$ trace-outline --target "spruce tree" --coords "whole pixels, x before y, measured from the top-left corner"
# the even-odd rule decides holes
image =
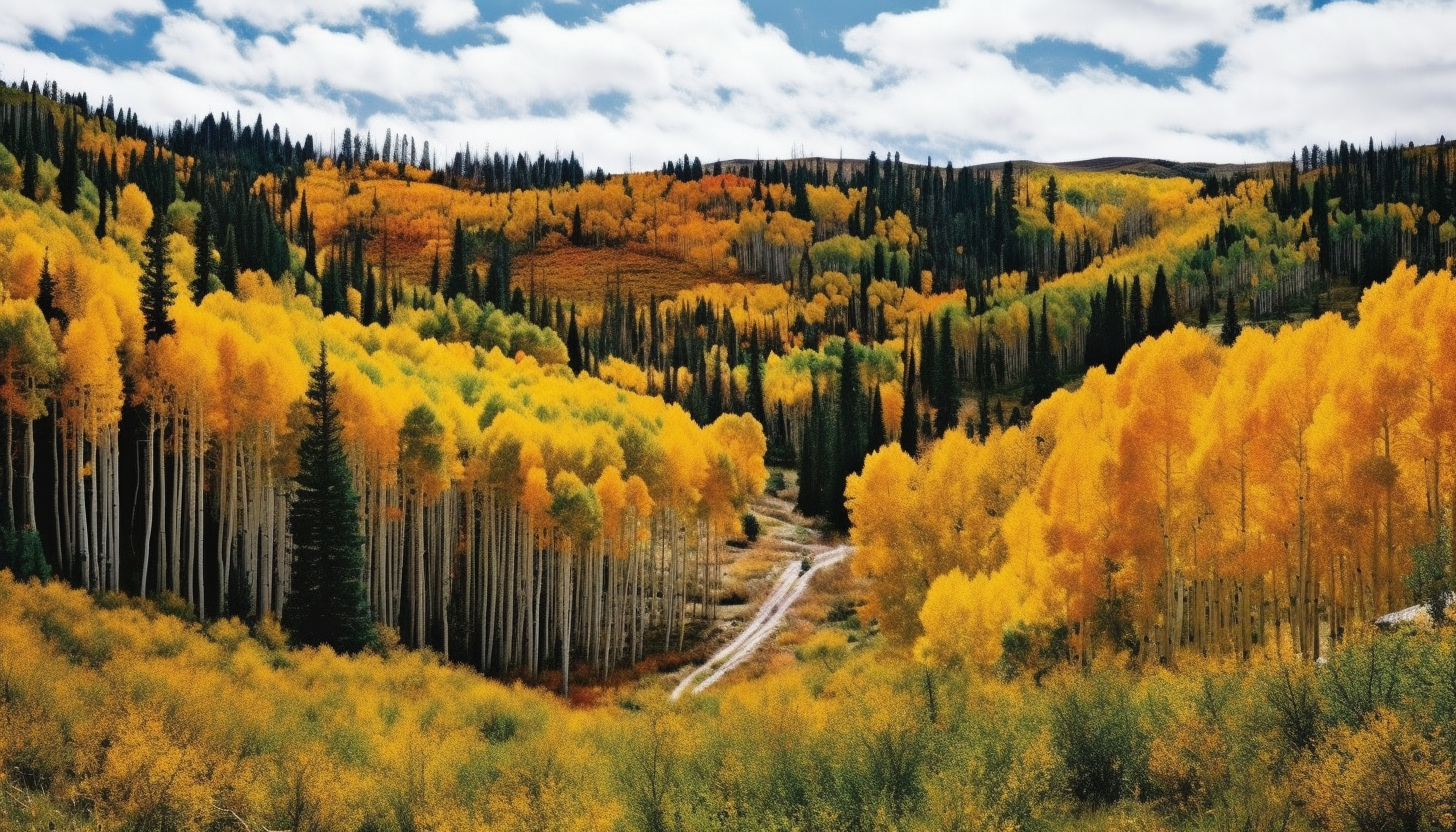
[[[1163,267],[1159,265],[1156,274],[1147,319],[1149,335],[1155,337],[1172,330],[1176,322],[1172,306],[1171,298],[1167,284],[1167,278]]]
[[[36,303],[43,315],[48,320],[56,319],[60,313],[55,305],[55,282],[49,264],[49,251],[47,250],[44,255],[38,285]]]
[[[446,279],[445,296],[447,300],[468,292],[468,274],[466,263],[465,238],[461,221],[457,218],[454,234],[449,271]]]
[[[21,191],[22,195],[33,202],[38,200],[39,192],[39,156],[32,150],[26,154],[22,177],[22,186]]]
[[[237,294],[237,279],[239,271],[239,255],[235,231],[230,225],[226,230],[221,255],[221,261],[218,273],[219,281],[223,289],[233,294]]]
[[[1134,275],[1128,295],[1128,315],[1127,322],[1128,338],[1127,343],[1129,348],[1141,342],[1148,334],[1148,326],[1147,309],[1143,299],[1140,275]]]
[[[571,309],[566,341],[568,356],[568,365],[573,375],[579,375],[583,368],[583,360],[580,336],[576,319],[575,307],[573,303]],[[699,379],[695,377],[695,386]]]
[[[799,456],[797,511],[804,516],[818,516],[822,511],[820,478],[823,465],[822,412],[817,380],[811,375],[811,400],[809,417],[803,431]]]
[[[67,121],[64,129],[63,146],[57,181],[61,211],[68,214],[77,210],[79,203],[80,180],[78,138],[79,130],[72,116]]]
[[[913,458],[918,455],[919,425],[919,417],[917,411],[917,398],[914,373],[915,359],[907,350],[905,357],[902,386],[903,396],[903,406],[900,426],[899,445],[904,452]]]
[[[210,291],[210,282],[212,267],[211,241],[212,233],[212,217],[208,202],[204,197],[194,231],[195,259],[195,277],[190,289],[194,302],[200,304],[202,300]]]
[[[750,351],[748,365],[747,396],[747,410],[761,425],[766,425],[763,380],[763,368],[760,350],[758,330],[756,326],[751,331],[749,347]]]
[[[373,644],[375,636],[363,582],[363,538],[359,530],[358,502],[341,439],[342,425],[334,399],[337,391],[328,367],[326,349],[321,345],[320,361],[311,374],[306,405],[309,417],[298,451],[299,471],[288,521],[294,548],[291,590],[285,602],[282,623],[297,643],[310,646],[327,644],[340,653],[355,653]]]
[[[849,519],[844,501],[844,491],[848,476],[861,472],[866,451],[866,438],[864,407],[858,357],[854,343],[846,339],[841,364],[835,440],[836,452],[825,498],[827,514],[837,529],[848,531]]]
[[[867,431],[868,440],[866,447],[868,452],[876,451],[886,444],[887,438],[884,423],[883,405],[880,386],[876,385],[872,391],[870,403],[869,420]]]
[[[107,193],[105,189],[98,189],[98,200],[99,214],[97,224],[95,228],[95,234],[98,241],[107,236],[107,221],[108,217],[107,200]]]
[[[176,331],[174,322],[170,318],[171,307],[177,294],[167,271],[170,260],[164,208],[159,206],[154,212],[153,220],[143,240],[143,249],[147,262],[141,277],[141,296],[140,305],[144,320],[145,341],[153,342]]]
[[[1221,342],[1226,346],[1232,346],[1239,336],[1242,330],[1242,326],[1238,319],[1233,292],[1229,290],[1227,297],[1227,302],[1224,319],[1221,331]]]
[[[955,371],[956,357],[951,331],[951,316],[948,309],[941,319],[939,331],[940,335],[935,352],[935,380],[932,403],[935,408],[935,419],[934,430],[937,437],[959,425],[958,413],[960,402],[957,376]]]

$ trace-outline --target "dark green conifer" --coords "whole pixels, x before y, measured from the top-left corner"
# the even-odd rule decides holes
[[[1167,284],[1167,277],[1163,267],[1159,265],[1156,273],[1154,286],[1148,313],[1148,335],[1155,337],[1172,330],[1176,322],[1172,305],[1170,293]]]
[[[169,315],[176,293],[167,271],[170,260],[165,213],[165,209],[159,206],[154,212],[153,220],[143,240],[143,251],[147,261],[141,276],[141,297],[140,304],[144,322],[145,341],[154,342],[165,336],[175,332],[175,325]]]
[[[899,445],[907,455],[914,457],[918,455],[919,421],[914,369],[915,357],[907,351],[904,360],[902,388],[904,398],[900,426]]]
[[[239,256],[236,235],[233,227],[229,226],[225,232],[218,275],[220,284],[225,291],[236,294],[237,290],[237,280],[239,269]]]
[[[194,231],[195,259],[195,276],[190,288],[194,302],[200,304],[202,300],[210,291],[212,263],[211,241],[212,231],[212,217],[208,200],[204,197]]]
[[[288,521],[293,547],[292,588],[285,602],[282,623],[297,643],[305,645],[328,645],[340,653],[356,653],[374,643],[375,633],[363,584],[363,538],[359,530],[358,500],[341,440],[342,424],[334,399],[337,391],[328,367],[326,349],[321,345],[320,359],[311,376],[306,405],[309,417],[299,448],[299,471]]]
[[[1232,346],[1240,335],[1243,328],[1239,320],[1235,306],[1234,293],[1230,290],[1227,296],[1227,303],[1220,338],[1221,342],[1226,346]]]

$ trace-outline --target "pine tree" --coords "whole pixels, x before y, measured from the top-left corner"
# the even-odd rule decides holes
[[[39,156],[32,150],[26,154],[23,171],[21,192],[23,196],[32,201],[37,201],[39,194]]]
[[[918,407],[914,373],[915,361],[914,356],[907,351],[905,356],[902,386],[904,398],[900,427],[899,444],[902,450],[912,458],[918,455],[919,425]]]
[[[1230,290],[1227,296],[1227,304],[1220,337],[1222,343],[1226,346],[1232,346],[1239,336],[1242,330],[1242,326],[1238,319],[1233,292]]]
[[[194,231],[195,259],[195,276],[191,289],[194,302],[200,304],[202,300],[210,291],[212,263],[211,243],[212,229],[212,217],[208,202],[204,197]]]
[[[103,188],[98,190],[98,201],[99,213],[98,220],[95,230],[95,234],[98,241],[105,237],[107,233],[108,207],[107,209],[107,191]]]
[[[573,375],[579,374],[583,368],[583,359],[580,336],[577,323],[574,303],[571,308],[566,343],[568,354],[568,365]],[[699,379],[695,378],[695,387]]]
[[[872,391],[870,403],[869,420],[867,431],[868,440],[866,446],[867,452],[872,452],[886,445],[887,439],[884,423],[883,405],[880,386],[876,385]]]
[[[758,329],[754,327],[750,333],[747,390],[747,410],[761,425],[766,425],[763,383],[763,367],[760,352]]]
[[[958,425],[959,396],[958,383],[955,369],[956,357],[951,331],[951,316],[948,309],[940,322],[940,335],[935,354],[936,361],[934,371],[936,376],[932,403],[935,408],[935,434],[937,438]]]
[[[457,218],[454,235],[449,271],[446,279],[445,296],[447,300],[468,292],[468,273],[466,265],[465,238],[461,221]]]
[[[55,281],[49,265],[49,251],[47,250],[44,255],[38,283],[38,290],[36,303],[46,320],[61,319],[64,324],[64,314],[55,306]]]
[[[358,500],[341,440],[342,426],[334,400],[337,390],[328,367],[326,349],[321,345],[320,361],[311,374],[306,405],[309,417],[298,451],[299,471],[288,521],[294,548],[291,591],[285,602],[282,622],[296,642],[306,645],[329,645],[341,653],[355,653],[373,644],[375,636],[363,583],[363,538],[359,530]]]
[[[1148,335],[1155,337],[1172,330],[1176,322],[1172,306],[1171,298],[1167,284],[1167,278],[1163,267],[1159,264],[1155,278],[1155,283],[1148,312]]]
[[[72,116],[67,121],[64,131],[62,155],[57,180],[61,211],[68,214],[77,210],[79,203],[80,180],[78,138],[79,129]]]
[[[1148,334],[1148,326],[1147,309],[1144,302],[1140,279],[1140,275],[1134,275],[1128,295],[1128,311],[1127,326],[1128,336],[1127,343],[1129,347],[1141,343]]]
[[[848,531],[849,519],[844,502],[844,489],[848,476],[861,472],[866,451],[866,437],[863,396],[858,357],[854,344],[846,338],[841,363],[840,380],[835,437],[836,453],[833,458],[832,474],[828,483],[829,492],[826,496],[826,509],[832,523],[842,531]]]
[[[237,280],[239,269],[239,255],[234,227],[230,226],[225,230],[224,243],[221,253],[221,261],[218,276],[223,289],[233,294],[237,294]]]
[[[175,325],[170,316],[171,307],[175,300],[176,291],[167,272],[170,258],[164,208],[159,207],[154,212],[153,220],[143,240],[143,249],[147,262],[141,277],[141,310],[143,314],[145,339],[149,342],[154,342],[167,335],[175,333]]]
[[[802,440],[799,454],[798,491],[796,510],[802,515],[811,517],[820,515],[823,511],[821,475],[824,466],[823,417],[821,399],[818,390],[818,382],[811,374],[811,398],[809,418],[802,433]]]

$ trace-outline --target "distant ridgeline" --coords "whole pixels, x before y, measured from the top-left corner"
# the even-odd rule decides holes
[[[718,540],[763,478],[763,459],[800,469],[799,508],[847,529],[844,487],[874,449],[891,442],[914,455],[926,442],[961,428],[980,441],[1030,419],[1033,406],[1092,366],[1114,371],[1130,348],[1181,323],[1221,330],[1230,343],[1247,321],[1275,324],[1332,309],[1353,316],[1357,294],[1404,261],[1428,272],[1456,254],[1452,146],[1307,148],[1285,165],[1217,166],[1126,160],[953,168],[883,159],[710,162],[684,157],[653,172],[611,176],[569,157],[438,151],[410,136],[345,134],[337,147],[224,115],[155,130],[131,114],[33,84],[0,89],[0,273],[6,286],[8,469],[10,563],[49,564],[86,587],[178,592],[200,614],[277,612],[288,587],[286,513],[299,401],[320,340],[335,357],[355,481],[363,499],[371,605],[378,620],[495,671],[533,670],[567,646],[602,670],[683,637],[688,620],[712,612]]]

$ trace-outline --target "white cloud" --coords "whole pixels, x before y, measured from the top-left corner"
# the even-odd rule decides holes
[[[263,111],[266,120],[327,142],[327,132],[347,126],[407,131],[447,152],[465,145],[523,152],[574,150],[593,166],[643,169],[686,153],[710,159],[804,152],[861,157],[873,149],[965,163],[1027,157],[1053,161],[1107,155],[1137,155],[1209,161],[1258,161],[1284,157],[1301,144],[1364,138],[1433,140],[1456,107],[1456,63],[1442,36],[1456,30],[1454,0],[1385,0],[1375,3],[1337,2],[1313,11],[1306,2],[1239,0],[1027,0],[1014,4],[948,0],[935,9],[881,16],[844,36],[851,59],[804,54],[738,0],[642,0],[571,27],[557,24],[539,10],[496,20],[484,37],[441,52],[407,46],[387,30],[357,25],[360,7],[425,10],[427,0],[316,0],[284,10],[247,12],[240,0],[200,0],[197,14],[171,14],[154,40],[155,62],[105,72],[23,50],[0,52],[6,74],[55,77],[69,88],[109,94],[159,123],[216,110]],[[1177,77],[1202,43],[1223,47],[1224,57],[1212,77],[1154,86],[1103,67],[1082,68],[1052,81],[1016,64],[1014,47],[1048,37],[1088,43]],[[225,20],[245,13],[278,15],[257,37],[240,38]],[[345,32],[327,25],[330,20],[353,22]]]
[[[314,23],[322,25],[353,25],[365,11],[414,14],[420,30],[430,34],[440,34],[475,22],[479,14],[472,0],[197,0],[196,7],[203,16],[215,20],[241,20],[263,31],[280,32],[303,23]]]
[[[131,16],[161,14],[166,10],[162,0],[18,0],[7,3],[0,15],[0,42],[19,44],[28,43],[33,35],[38,32],[60,39],[79,27],[92,26],[104,29],[113,29],[121,25],[124,18]]]

